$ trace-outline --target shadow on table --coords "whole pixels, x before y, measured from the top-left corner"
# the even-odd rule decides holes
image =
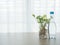
[[[39,42],[40,45],[56,45],[56,39],[40,39]]]

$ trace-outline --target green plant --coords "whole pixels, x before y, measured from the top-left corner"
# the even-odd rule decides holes
[[[53,18],[51,15],[49,19],[47,16],[48,15],[39,16],[41,15],[35,16],[35,14],[31,15],[38,20],[37,21],[40,25],[40,31],[39,35],[43,36],[43,38],[46,34],[46,29],[47,31],[46,26],[46,24],[49,24],[51,19]],[[48,27],[47,26],[47,28],[48,28]],[[48,33],[49,35],[49,32]]]
[[[40,16],[39,14],[39,16],[35,16],[35,14],[31,15],[36,18],[38,23],[49,23],[52,18],[53,17],[48,18],[47,15]]]

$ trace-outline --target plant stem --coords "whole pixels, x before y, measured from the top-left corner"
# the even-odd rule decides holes
[[[50,40],[50,38],[49,27],[50,24],[48,22],[48,34]]]

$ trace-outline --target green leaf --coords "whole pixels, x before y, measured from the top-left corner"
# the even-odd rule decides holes
[[[50,20],[54,17],[50,17],[48,20],[47,15],[43,15],[43,16],[38,15],[37,17],[36,15],[37,22],[41,24],[44,23],[50,23]],[[35,17],[34,13],[33,16],[34,17]]]
[[[42,17],[40,15],[36,17],[36,19],[40,19]]]
[[[34,16],[36,15],[32,14],[33,17],[36,17]]]

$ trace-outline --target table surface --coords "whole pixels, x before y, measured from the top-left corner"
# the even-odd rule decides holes
[[[56,39],[50,39],[40,40],[38,34],[39,33],[0,33],[0,45],[60,45],[60,38],[59,34],[57,34]]]

